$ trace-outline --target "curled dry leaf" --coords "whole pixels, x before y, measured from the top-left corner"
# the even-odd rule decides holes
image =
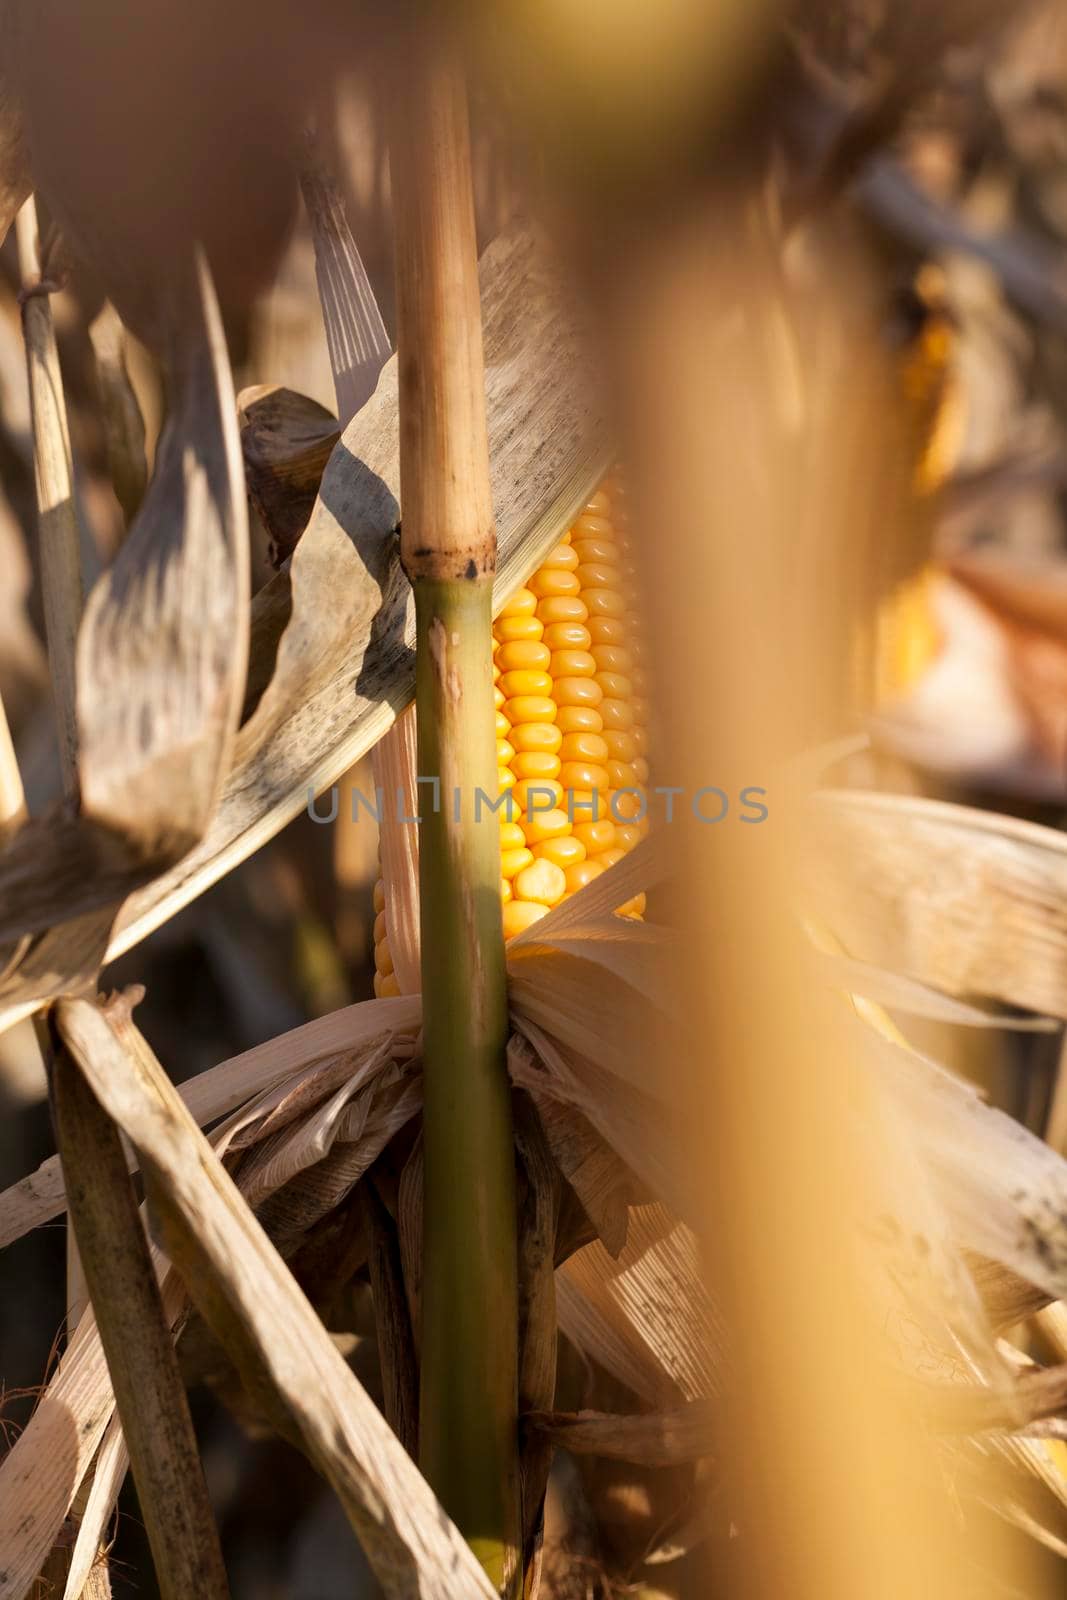
[[[313,400],[281,386],[258,386],[241,391],[238,400],[241,443],[249,495],[270,538],[270,559],[278,569],[289,559],[311,516],[328,459],[341,435],[337,421],[327,409]]]

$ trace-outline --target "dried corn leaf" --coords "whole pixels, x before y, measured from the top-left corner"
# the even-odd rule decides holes
[[[89,596],[77,645],[77,715],[81,801],[79,815],[34,819],[19,830],[0,859],[0,938],[39,932],[101,909],[189,850],[203,835],[231,754],[244,683],[248,624],[247,520],[230,377],[222,329],[206,269],[201,265],[182,325],[181,397],[165,435],[151,492],[120,554]]]
[[[300,1118],[295,1125],[263,1126],[252,1149],[238,1167],[237,1181],[246,1201],[254,1209],[305,1168],[325,1159],[337,1138],[357,1141],[364,1132],[375,1087],[364,1087],[380,1074],[392,1057],[392,1041],[387,1035],[370,1046],[357,1060],[347,1065],[340,1086],[320,1104]]]
[[[106,302],[89,328],[94,355],[111,480],[128,528],[140,509],[146,491],[148,471],[145,450],[145,428],[139,402],[130,378],[127,359],[128,343],[126,331],[117,311]]]
[[[910,796],[825,791],[812,802],[813,834],[807,890],[809,900],[854,957],[955,996],[986,996],[1056,1018],[1067,1018],[1067,838],[1053,830],[995,813]]]
[[[367,274],[350,230],[340,189],[315,150],[311,148],[300,182],[311,226],[316,262],[316,273],[339,415],[344,428],[370,398],[381,370],[391,355],[389,338]]]
[[[714,1411],[707,1401],[697,1400],[677,1410],[618,1415],[586,1410],[575,1413],[549,1411],[528,1413],[523,1417],[524,1425],[544,1433],[554,1442],[574,1454],[589,1454],[636,1463],[648,1467],[667,1467],[687,1463],[712,1454],[715,1440]]]
[[[399,1043],[417,1033],[422,1014],[417,996],[362,1003],[315,1020],[236,1057],[182,1084],[178,1091],[194,1118],[205,1126],[250,1101],[255,1112],[275,1102],[256,1098],[276,1092],[281,1100],[300,1089],[288,1080],[307,1073],[329,1072],[340,1062],[347,1072],[354,1054],[387,1028]],[[62,1173],[58,1155],[0,1194],[0,1248],[66,1210]]]
[[[113,1415],[101,1443],[95,1462],[90,1490],[78,1528],[62,1600],[81,1600],[84,1587],[106,1539],[106,1531],[116,1508],[119,1494],[129,1466],[129,1458],[119,1417]]]
[[[321,1160],[302,1166],[290,1181],[262,1204],[258,1216],[280,1255],[287,1259],[300,1247],[311,1228],[341,1205],[394,1135],[420,1112],[422,1103],[422,1076],[383,1074],[383,1080],[364,1091],[345,1111],[327,1155]]]
[[[242,452],[249,495],[270,538],[270,560],[278,568],[290,557],[312,514],[325,468],[341,433],[337,420],[319,403],[289,389],[277,385],[246,388],[237,397]]]
[[[902,1121],[901,1145],[907,1139],[929,1174],[956,1244],[997,1261],[1056,1299],[1067,1297],[1067,1162],[1008,1115],[987,1106],[974,1088],[906,1046],[897,1044],[857,1021],[852,1034],[857,1057],[882,1074],[888,1101]]]
[[[1056,1032],[1059,1024],[1047,1018],[1033,1018],[991,1013],[948,996],[917,980],[845,956],[825,955],[819,958],[820,972],[836,987],[875,1002],[891,1010],[933,1021],[968,1027],[1000,1029],[1019,1032]]]
[[[32,1418],[0,1465],[0,1550],[4,1555],[0,1574],[0,1600],[21,1600],[30,1590],[71,1509],[80,1486],[114,1414],[114,1393],[91,1308],[83,1316]],[[183,1288],[171,1273],[161,1283],[165,1312],[173,1325],[180,1318],[187,1302]],[[165,1269],[160,1255],[153,1252],[157,1274]]]
[[[666,1407],[716,1394],[721,1387],[723,1358],[722,1331],[703,1282],[697,1244],[692,1232],[657,1204],[633,1209],[627,1243],[616,1262],[598,1241],[577,1252],[557,1272],[557,1299],[561,1329],[587,1354],[652,1405]]]
[[[490,1596],[493,1592],[480,1567],[374,1405],[346,1365],[323,1326],[264,1235],[121,1005],[105,1012],[85,1001],[61,1001],[57,1008],[58,1029],[102,1102],[137,1148],[169,1251],[200,1308],[241,1369],[258,1365],[294,1419],[308,1451],[337,1492],[381,1584],[389,1596],[447,1598],[457,1593]]]

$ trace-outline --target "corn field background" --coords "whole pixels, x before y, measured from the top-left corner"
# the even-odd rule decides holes
[[[701,0],[482,7],[186,0],[0,0],[0,1598],[239,1600],[966,1599],[1060,1594],[1067,1538],[1067,20],[1061,0]],[[610,802],[607,820],[575,821],[565,798]],[[470,817],[477,790],[512,814]]]

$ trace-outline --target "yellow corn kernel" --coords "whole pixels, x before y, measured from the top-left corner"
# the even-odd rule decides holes
[[[497,739],[507,739],[510,734],[511,725],[502,710],[498,709],[495,714],[495,727]]]
[[[634,823],[616,823],[616,835],[619,847],[623,853],[629,853],[640,841],[642,836],[640,824]]]
[[[373,906],[376,913],[384,912],[385,904],[385,897],[384,884],[383,880],[379,878],[375,883],[373,891]]]
[[[592,654],[586,651],[568,649],[557,651],[551,654],[549,670],[556,681],[565,677],[594,677],[597,671],[597,664]]]
[[[537,597],[527,588],[522,588],[517,591],[505,605],[500,614],[502,618],[508,618],[520,616],[532,616],[537,610]]]
[[[537,610],[537,617],[547,626],[559,623],[586,624],[589,617],[588,609],[581,599],[574,595],[565,595],[559,594],[540,600]]]
[[[498,643],[525,642],[537,642],[541,640],[544,629],[542,624],[534,615],[500,616],[494,626],[494,633]]]
[[[515,775],[508,766],[503,766],[498,769],[498,793],[505,791],[514,787],[516,783]]]
[[[597,516],[604,517],[610,512],[611,502],[606,487],[601,487],[587,500],[583,509],[583,516]]]
[[[505,712],[511,725],[535,723],[555,723],[557,719],[557,703],[547,695],[514,696],[505,702]]]
[[[587,626],[594,645],[619,645],[627,640],[627,627],[623,618],[616,616],[595,615],[588,618]]]
[[[586,860],[567,867],[564,872],[568,893],[574,893],[585,886],[603,873],[605,869],[598,860]]]
[[[517,780],[514,784],[513,794],[516,803],[524,813],[529,811],[531,796],[535,815],[542,810],[558,808],[563,805],[564,793],[562,785],[554,779],[542,778]],[[548,803],[549,792],[552,797],[551,807]]]
[[[376,997],[381,998],[399,997],[400,991],[399,983],[394,973],[382,975],[376,972],[374,979],[374,986]]]
[[[377,912],[374,921],[372,935],[372,939],[375,945],[386,939],[387,935],[386,921],[384,910]]]
[[[620,597],[623,586],[623,576],[618,566],[606,561],[595,561],[591,562],[583,560],[577,567],[576,574],[582,587],[583,595],[586,590],[606,590],[619,591]]]
[[[605,697],[598,702],[598,707],[605,729],[613,731],[632,731],[635,723],[635,714],[630,702],[622,700]],[[599,691],[600,686],[596,685]]]
[[[551,550],[544,559],[541,570],[547,569],[556,570],[574,571],[579,565],[579,558],[569,544],[561,542]]]
[[[632,767],[634,774],[639,785],[647,785],[650,774],[649,762],[643,757],[635,757]]]
[[[641,892],[617,908],[615,914],[633,919],[639,919],[643,917],[646,910],[647,902],[645,893]]]
[[[587,705],[566,705],[559,708],[557,715],[557,725],[563,735],[575,733],[602,733],[604,724],[598,709]]]
[[[596,680],[606,697],[621,700],[629,700],[633,695],[633,685],[629,678],[620,674],[611,672],[597,672]]]
[[[605,730],[603,737],[611,758],[620,761],[629,763],[635,761],[638,756],[637,744],[634,736],[630,731],[614,730]]]
[[[574,542],[573,547],[581,565],[613,565],[617,562],[619,553],[616,543],[609,539],[584,538]]]
[[[530,590],[541,600],[559,597],[578,597],[581,591],[580,581],[574,573],[561,569],[541,568],[530,581]]]
[[[502,673],[510,673],[516,670],[528,669],[543,673],[548,672],[552,658],[552,652],[540,642],[531,640],[519,640],[499,645],[496,652],[496,662]]]
[[[521,824],[525,839],[530,846],[555,837],[560,837],[570,834],[572,830],[570,821],[565,811],[555,808],[548,811],[537,811],[534,816],[521,818]]]
[[[505,697],[498,686],[494,685],[494,704],[497,712],[501,711],[505,704]]]
[[[498,764],[501,766],[507,766],[512,760],[516,752],[510,742],[505,738],[498,738],[496,742],[496,749]]]
[[[620,590],[607,588],[582,588],[581,593],[582,602],[587,608],[591,619],[607,617],[614,619],[622,619],[625,613],[625,602]]]
[[[593,647],[592,652],[598,672],[627,674],[632,675],[634,670],[633,663],[634,659],[632,651],[621,646],[600,644]]]
[[[616,791],[611,795],[610,813],[614,821],[635,822],[647,813],[647,799],[644,795],[628,791]]]
[[[609,817],[602,817],[597,820],[583,823],[579,822],[574,825],[573,834],[584,846],[588,856],[597,856],[617,845],[615,823]]]
[[[562,765],[559,774],[559,779],[565,790],[586,791],[606,790],[610,787],[608,770],[602,766],[587,762],[573,761]]]
[[[513,897],[513,891],[511,882],[507,878],[501,877],[501,897],[502,905],[506,905]]]
[[[609,747],[605,738],[600,734],[588,732],[576,732],[562,736],[559,753],[562,760],[567,762],[584,761],[603,764],[609,757]]]
[[[387,941],[383,940],[378,942],[375,946],[375,969],[381,976],[387,976],[394,971],[393,964]]]
[[[524,931],[541,918],[548,914],[548,907],[540,903],[513,899],[503,906],[503,929],[505,939],[509,939]]]
[[[607,764],[606,770],[607,778],[606,786],[614,790],[634,788],[638,786],[639,782],[634,765],[611,760]]]
[[[556,726],[548,723],[526,722],[514,726],[510,733],[510,740],[517,752],[535,752],[555,754],[560,750],[564,736]]]
[[[575,541],[585,538],[613,538],[615,534],[615,529],[612,521],[602,514],[591,514],[587,511],[578,518],[572,530]]]
[[[546,671],[520,669],[504,673],[500,679],[499,686],[507,701],[517,697],[540,696],[551,696],[553,689],[553,680]]]
[[[534,858],[528,847],[501,852],[501,870],[502,876],[508,879],[514,879],[516,875],[533,862]]]
[[[578,706],[598,708],[604,696],[603,691],[594,678],[573,677],[567,676],[554,679],[552,692],[557,703],[561,708],[567,706]]]
[[[584,624],[576,622],[557,622],[544,627],[542,642],[552,651],[567,649],[589,650],[591,642],[591,636]]]
[[[525,845],[525,838],[522,830],[517,821],[503,820],[500,825],[500,847],[502,852],[522,849]]]
[[[561,766],[560,757],[546,752],[525,752],[515,756],[511,763],[511,768],[517,779],[524,780],[555,779],[559,777]]]
[[[585,847],[573,834],[545,840],[533,847],[535,858],[551,861],[564,870],[568,867],[586,859]]]
[[[519,900],[539,903],[551,908],[560,901],[567,887],[563,869],[551,861],[542,858],[523,869],[513,880],[513,890]]]

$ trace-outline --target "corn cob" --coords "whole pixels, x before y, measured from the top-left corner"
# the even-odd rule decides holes
[[[620,859],[647,834],[648,688],[644,637],[635,602],[636,587],[622,481],[613,476],[587,501],[580,516],[523,587],[506,603],[493,628],[493,664],[500,791],[510,793],[510,803],[500,810],[502,916],[505,938],[511,939]],[[388,947],[386,893],[380,879],[375,889],[375,995],[400,993]],[[620,914],[638,917],[645,911],[643,894],[619,907]]]

